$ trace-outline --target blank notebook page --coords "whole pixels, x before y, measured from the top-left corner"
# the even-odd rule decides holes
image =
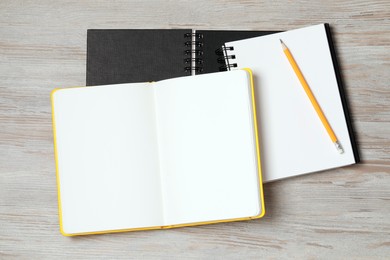
[[[153,89],[150,84],[138,83],[140,84],[103,86],[88,88],[74,88],[59,90],[53,93],[53,112],[55,124],[58,170],[62,216],[62,230],[66,233],[77,233],[130,228],[135,227],[156,226],[163,225],[160,178],[159,177],[157,140]]]
[[[253,123],[252,99],[249,73],[243,70],[227,73],[217,73],[193,77],[191,81],[181,78],[158,82],[156,89],[156,100],[160,153],[162,188],[163,186],[164,220],[166,225],[256,216],[262,213],[256,151],[256,146]]]
[[[355,163],[352,148],[334,69],[326,32],[325,24],[239,41],[226,43],[225,46],[233,46],[234,50],[227,53],[236,55],[236,60],[232,60],[241,68],[248,67],[252,69],[255,79],[255,83],[258,113],[259,131],[262,155],[262,162],[264,181],[269,181],[321,170],[343,166]],[[317,115],[292,68],[283,52],[279,39],[282,39],[290,50],[334,131],[344,149],[344,154],[339,154]]]

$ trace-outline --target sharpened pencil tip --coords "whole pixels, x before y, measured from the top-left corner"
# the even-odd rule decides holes
[[[283,49],[284,50],[288,49],[287,48],[287,47],[284,42],[280,39],[279,39]]]

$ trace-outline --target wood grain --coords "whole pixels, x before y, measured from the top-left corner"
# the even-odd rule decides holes
[[[365,1],[254,1],[100,1],[36,1],[2,0],[0,4],[0,259],[85,258],[156,258],[163,259],[180,258],[199,259],[252,258],[303,258],[308,259],[367,258],[384,259],[390,257],[390,19],[390,4],[389,0]],[[362,163],[354,166],[284,180],[265,185],[267,216],[259,220],[157,231],[134,232],[71,238],[61,236],[58,229],[57,200],[51,124],[50,92],[53,88],[85,84],[86,30],[90,28],[184,28],[207,29],[287,30],[328,21],[332,27],[340,64],[357,136]]]

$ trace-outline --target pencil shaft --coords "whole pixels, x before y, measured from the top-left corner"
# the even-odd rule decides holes
[[[330,125],[321,108],[315,98],[301,71],[300,70],[292,55],[288,48],[284,48],[284,52],[292,67],[299,80],[307,95],[316,112],[323,124],[331,139],[334,144],[337,140],[337,138]]]

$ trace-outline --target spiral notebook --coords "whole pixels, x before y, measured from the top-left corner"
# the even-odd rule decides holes
[[[223,46],[229,70],[247,67],[253,70],[258,110],[259,134],[262,153],[264,182],[349,165],[359,162],[359,157],[346,102],[334,48],[328,23],[244,40],[228,42]],[[335,148],[305,93],[298,79],[283,52],[279,39],[283,40],[289,48],[314,94],[325,115],[344,149],[344,154],[339,154]]]
[[[271,31],[224,31],[179,29],[89,29],[87,33],[87,56],[86,85],[96,85],[139,82],[156,81],[176,77],[215,72],[226,70],[222,52],[217,50],[226,42],[275,33]]]
[[[52,109],[60,221],[60,229],[63,235],[80,235],[150,229],[158,229],[260,218],[265,214],[262,184],[260,154],[258,142],[252,71],[245,69],[237,71],[214,73],[190,77],[182,77],[150,83],[134,83],[60,89],[52,91]]]

